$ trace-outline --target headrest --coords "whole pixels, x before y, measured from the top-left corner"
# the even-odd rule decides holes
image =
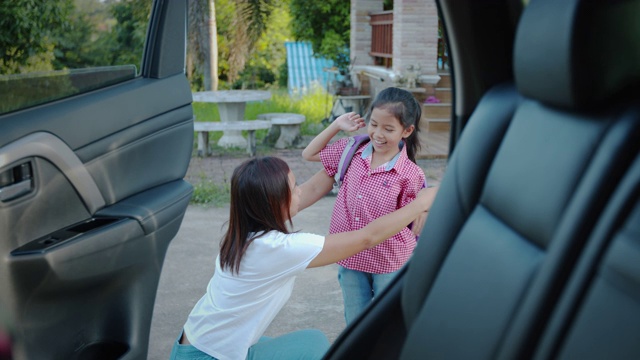
[[[518,26],[514,49],[514,63],[515,79],[519,92],[528,97],[536,99],[551,105],[578,110],[588,108],[596,107],[626,88],[640,85],[640,0],[531,0],[529,5],[525,8]]]

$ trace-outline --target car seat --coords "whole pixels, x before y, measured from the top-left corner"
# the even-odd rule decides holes
[[[521,15],[514,46],[514,82],[497,85],[484,95],[469,120],[450,159],[436,199],[412,259],[396,279],[335,342],[327,354],[326,359],[510,359],[564,357],[596,358],[590,349],[603,341],[592,341],[600,334],[621,339],[614,343],[640,359],[640,320],[640,254],[618,249],[621,243],[638,245],[638,215],[628,210],[638,206],[638,177],[630,175],[640,147],[640,25],[640,1],[532,0]],[[634,292],[635,302],[626,302],[624,309],[611,308],[622,303],[620,292],[614,294],[602,288],[607,270],[620,264],[627,266],[623,292]],[[630,201],[620,200],[622,184]],[[636,322],[619,323],[629,313]],[[625,56],[610,56],[623,48]],[[594,276],[596,268],[606,269]]]

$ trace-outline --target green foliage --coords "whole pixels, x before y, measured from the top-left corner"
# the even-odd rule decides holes
[[[292,23],[292,33],[296,39],[310,41],[315,54],[334,60],[341,54],[344,54],[349,45],[350,33],[350,2],[342,0],[308,1],[309,0],[291,0],[290,5],[291,15],[293,19]]]
[[[285,61],[279,66],[278,71],[278,86],[282,88],[287,88],[288,86],[288,63],[285,58]]]
[[[113,3],[115,4],[111,7],[112,16],[117,20],[112,32],[116,39],[113,50],[112,51],[114,55],[111,64],[113,65],[136,64],[140,66],[151,8],[151,2],[147,0],[130,0]]]
[[[328,95],[324,89],[317,88],[300,97],[292,97],[283,89],[271,90],[272,96],[270,100],[258,102],[248,102],[245,112],[245,119],[256,119],[259,114],[266,113],[283,112],[303,114],[307,118],[300,128],[303,135],[317,135],[321,129],[321,120],[327,117],[332,105],[332,97]],[[217,105],[213,103],[209,103],[193,102],[193,110],[196,121],[220,121]],[[212,140],[217,140],[221,135],[220,131],[212,134]],[[261,138],[267,131],[256,131],[257,138]]]
[[[393,0],[384,0],[383,3],[383,9],[384,11],[393,10]]]
[[[227,0],[215,0],[218,49],[218,57],[219,89],[242,88],[263,88],[277,82],[279,77],[279,68],[286,59],[286,53],[284,42],[291,38],[291,33],[289,29],[290,16],[288,10],[288,0],[253,0],[243,3],[243,7],[239,7],[237,1]],[[232,84],[228,83],[230,77],[231,67],[230,61],[234,51],[244,51],[239,47],[234,45],[234,41],[238,41],[235,26],[238,18],[246,19],[252,25],[248,29],[250,38],[258,37],[254,41],[244,67],[240,72],[238,80]],[[195,72],[189,77],[194,91],[203,90],[201,64],[204,60],[203,56],[196,54]],[[189,51],[196,51],[190,47]]]
[[[229,69],[229,59],[231,50],[230,47],[230,41],[232,38],[233,27],[232,26],[234,15],[236,10],[234,1],[228,0],[215,0],[216,10],[216,21],[217,29],[218,51],[219,55],[218,60],[218,72],[221,80],[226,80]]]
[[[323,128],[321,121],[327,114],[331,105],[331,100],[328,94],[322,89],[319,88],[301,97],[292,97],[284,90],[272,90],[272,98],[267,101],[248,103],[245,113],[245,119],[256,119],[258,114],[274,112],[291,112],[303,114],[306,118],[301,130],[303,135],[317,135]],[[206,174],[202,173],[198,181],[192,181],[194,192],[190,203],[208,206],[220,207],[229,203],[230,199],[229,182],[216,183],[206,177]],[[197,121],[220,121],[216,104],[195,102],[192,107]],[[214,152],[221,152],[246,157],[245,149],[229,149],[219,148],[213,145]],[[263,146],[262,141],[267,134],[266,130],[256,131],[257,144],[259,148]],[[212,132],[209,139],[214,144],[222,136],[222,132]],[[268,153],[270,148],[261,148],[260,153]]]
[[[66,19],[73,7],[73,0],[12,0],[10,1],[0,1],[0,66],[0,73],[7,74],[20,72],[20,66],[27,64],[31,58],[37,54],[44,53],[50,50],[50,45],[53,41],[52,36],[55,29],[67,27]]]
[[[75,69],[91,66],[95,66],[100,64],[100,59],[108,54],[105,51],[103,56],[101,56],[95,53],[95,48],[86,44],[91,44],[91,36],[93,32],[93,26],[90,21],[84,14],[78,13],[73,13],[69,20],[68,26],[64,29],[56,29],[56,36],[57,42],[54,53],[53,67],[57,69],[62,69],[66,68]]]
[[[232,87],[235,89],[257,89],[266,88],[270,85],[275,83],[276,77],[274,73],[264,65],[260,65],[256,66],[247,66],[241,74],[239,80],[234,83]]]
[[[291,38],[290,24],[291,18],[287,6],[281,6],[276,8],[272,11],[268,25],[255,45],[254,50],[251,54],[245,71],[254,74],[259,74],[259,79],[265,84],[272,84],[276,82],[281,75],[279,70],[282,64],[286,63],[286,50],[283,44]],[[259,83],[255,87],[260,87]]]
[[[194,191],[191,200],[191,204],[196,204],[219,207],[229,204],[230,198],[230,188],[228,183],[222,184],[218,184],[206,178],[206,174],[200,174],[200,181],[194,184],[193,183]]]
[[[0,73],[9,74],[68,69],[77,69],[90,67],[132,64],[140,67],[151,4],[151,0],[74,0],[14,0],[0,2],[0,50]]]

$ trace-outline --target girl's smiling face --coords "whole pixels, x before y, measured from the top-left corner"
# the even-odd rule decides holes
[[[401,121],[384,108],[374,108],[371,113],[367,129],[368,134],[370,138],[375,152],[377,152],[381,155],[387,155],[391,157],[398,153],[399,149],[398,146],[401,140],[409,136],[414,131],[414,126],[412,125],[404,129]]]

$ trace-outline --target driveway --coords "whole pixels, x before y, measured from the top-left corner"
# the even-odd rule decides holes
[[[228,218],[229,207],[215,208],[190,205],[178,234],[169,246],[163,266],[155,304],[150,337],[148,359],[168,359],[173,342],[178,335],[191,309],[204,293],[213,272],[223,225]],[[308,269],[297,278],[291,298],[269,327],[265,335],[274,336],[301,329],[314,328],[322,330],[332,342],[345,327],[341,291],[337,279],[337,264],[320,268]],[[205,158],[193,157],[186,178],[194,183],[205,177],[218,183],[228,182],[235,167],[249,158],[243,154],[215,154]],[[335,197],[329,195],[303,211],[293,219],[295,230],[327,235]],[[303,182],[322,168],[320,164],[307,162],[302,159],[300,150],[277,150],[269,154],[283,158],[295,173],[299,183]],[[419,159],[418,163],[424,170],[430,186],[438,185],[446,168],[446,159]]]

